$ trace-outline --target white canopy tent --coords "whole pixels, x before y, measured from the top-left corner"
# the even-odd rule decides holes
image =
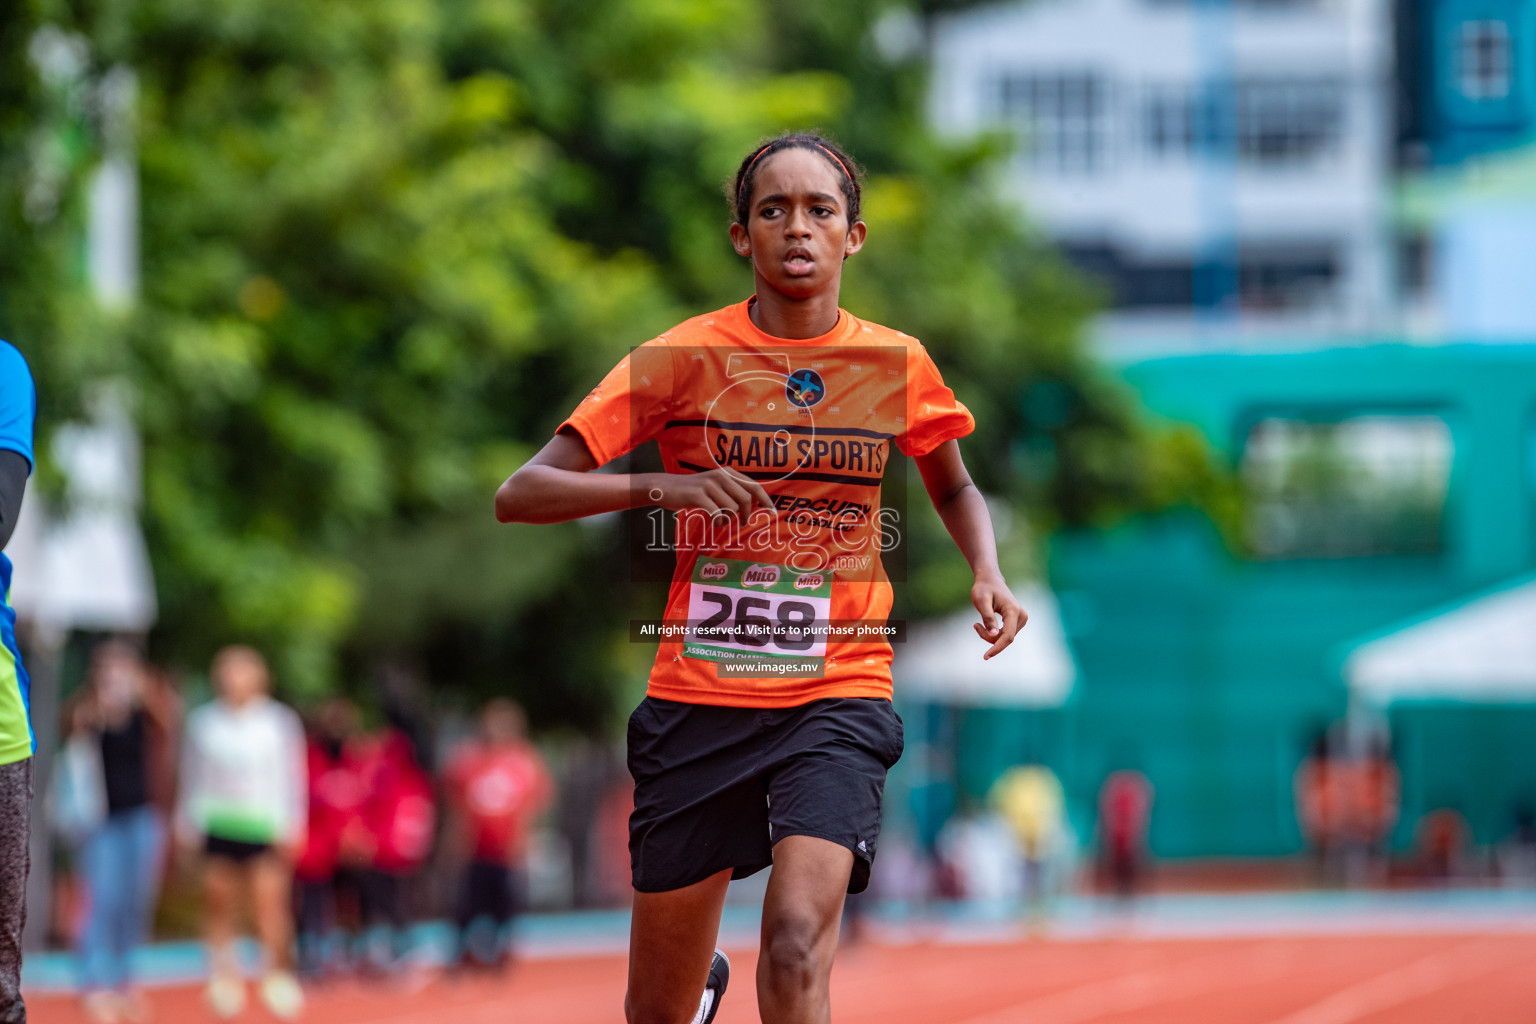
[[[1043,586],[1032,584],[1016,589],[1013,594],[1031,617],[1013,644],[988,662],[981,659],[986,647],[972,628],[980,616],[969,608],[939,620],[911,627],[905,644],[897,644],[894,667],[896,695],[942,704],[1001,707],[1048,708],[1060,706],[1067,700],[1076,678],[1075,662],[1068,647],[1056,597]]]
[[[1439,611],[1355,647],[1344,662],[1344,676],[1353,698],[1381,708],[1400,700],[1452,700],[1483,703],[1536,702],[1536,578],[1526,578],[1502,588]]]
[[[6,551],[15,566],[11,602],[20,618],[30,622],[47,635],[59,637],[74,629],[143,633],[154,624],[158,611],[149,555],[136,517],[141,499],[139,443],[119,395],[108,388],[95,395],[92,424],[65,424],[55,435],[52,452],[67,480],[66,511],[61,515],[48,508],[34,487],[28,487],[14,538]]]

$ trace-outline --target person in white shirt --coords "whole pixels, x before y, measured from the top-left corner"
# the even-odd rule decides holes
[[[306,754],[299,715],[270,696],[270,676],[263,656],[248,646],[230,646],[216,654],[211,671],[217,699],[193,711],[187,721],[177,818],[177,837],[188,852],[202,851],[206,926],[212,972],[206,995],[211,1009],[225,1020],[240,1015],[246,1004],[246,987],[234,954],[237,901],[242,890],[251,892],[252,914],[264,954],[259,992],[265,1006],[280,1019],[294,1019],[303,1008],[303,994],[289,967],[292,928],[290,894],[294,857],[302,842],[307,816]]]

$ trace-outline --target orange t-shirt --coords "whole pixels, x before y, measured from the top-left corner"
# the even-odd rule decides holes
[[[880,556],[881,544],[908,526],[881,513],[880,484],[892,445],[909,456],[920,456],[975,429],[973,417],[952,393],[918,340],[840,311],[834,330],[816,339],[790,340],[764,334],[749,318],[750,300],[685,322],[633,351],[587,396],[561,428],[577,431],[600,466],[655,437],[668,473],[697,473],[724,467],[759,482],[775,502],[778,516],[757,509],[747,524],[713,524],[698,510],[677,515],[676,564],[647,693],[654,697],[690,703],[745,707],[790,707],[827,697],[891,697],[891,648],[884,630],[893,596]]]

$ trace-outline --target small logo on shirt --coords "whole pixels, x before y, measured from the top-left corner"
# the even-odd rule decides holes
[[[795,590],[814,589],[818,589],[824,584],[824,575],[819,573],[799,575],[796,579],[794,584]]]
[[[743,571],[741,581],[742,587],[757,587],[769,588],[778,582],[780,575],[780,568],[775,565],[766,565],[754,564]]]
[[[728,573],[729,569],[727,565],[723,563],[707,563],[700,568],[700,578],[703,580],[721,580],[725,579]]]
[[[825,387],[822,377],[814,369],[806,368],[797,371],[788,377],[785,387],[786,396],[790,403],[801,408],[809,408],[819,403],[825,396]]]

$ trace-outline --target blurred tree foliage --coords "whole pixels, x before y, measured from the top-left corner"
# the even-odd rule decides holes
[[[90,335],[99,316],[85,291],[83,266],[84,204],[82,173],[95,156],[84,93],[78,86],[88,58],[84,42],[47,29],[37,2],[17,0],[0,6],[0,337],[13,341],[29,356],[39,388],[42,431],[79,410],[80,384],[87,369],[75,361],[81,349],[61,344],[62,337]]]
[[[610,583],[619,533],[609,525],[497,527],[490,496],[622,352],[690,314],[744,297],[751,275],[728,248],[720,184],[758,138],[785,128],[819,124],[847,144],[869,170],[870,244],[845,277],[845,307],[923,338],[982,427],[964,447],[977,479],[1040,531],[1218,495],[1223,486],[1191,433],[1152,426],[1080,350],[1079,329],[1094,299],[1026,228],[998,189],[1001,141],[940,142],[925,122],[922,16],[952,4],[929,2],[916,16],[881,0],[382,0],[366,3],[260,0],[28,0],[1,16],[0,173],[7,237],[0,294],[37,296],[2,308],[0,328],[46,359],[62,393],[96,376],[131,379],[146,449],[147,520],[162,602],[159,655],[196,666],[219,641],[248,636],[274,650],[289,686],[314,693],[357,677],[370,661],[398,659],[468,696],[509,689],[527,701],[537,721],[596,729],[612,719],[618,690],[642,678],[649,653],[624,641],[632,603],[660,598]],[[61,313],[78,290],[62,257],[20,259],[9,238],[55,253],[68,210],[22,225],[16,191],[38,172],[12,149],[44,117],[47,94],[16,58],[41,26],[83,43],[86,82],[121,64],[138,73],[144,290],[137,307],[119,318]],[[968,581],[929,514],[917,523],[908,610],[921,614],[963,603]]]

